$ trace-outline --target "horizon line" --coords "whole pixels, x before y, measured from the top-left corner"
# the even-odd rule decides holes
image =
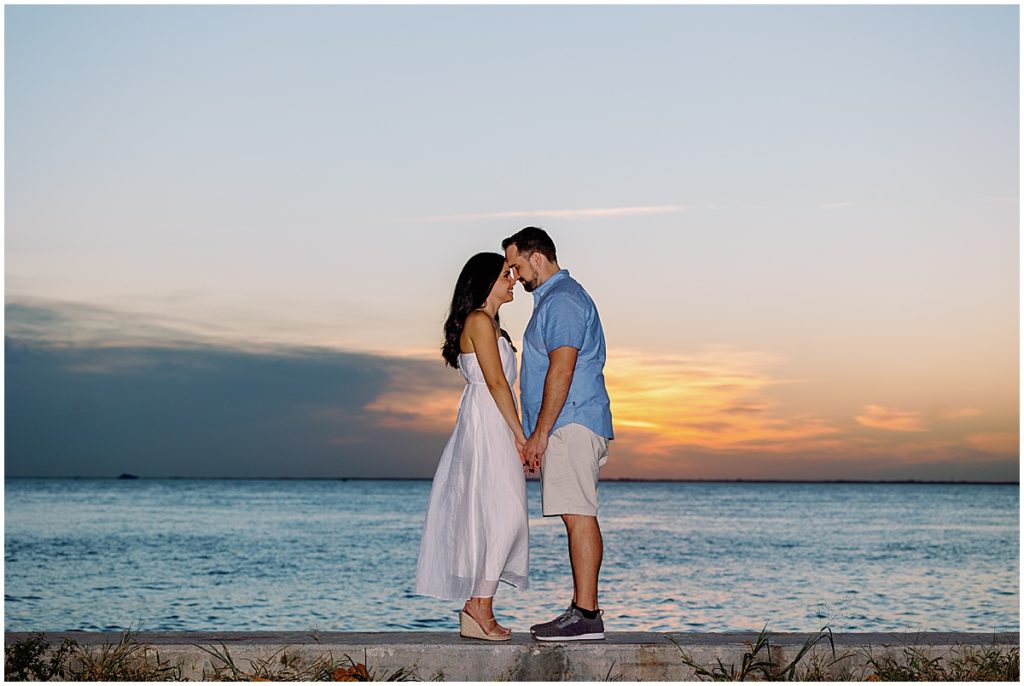
[[[785,484],[879,484],[966,485],[1020,485],[1020,481],[941,480],[929,479],[757,479],[735,478],[663,478],[620,477],[601,479],[603,483],[617,482],[624,483],[756,483]],[[355,476],[309,477],[281,476],[277,477],[213,476],[142,476],[126,474],[118,476],[55,476],[5,475],[4,479],[65,479],[84,480],[88,479],[103,480],[212,480],[277,481],[281,480],[300,481],[433,481],[431,477],[359,477]],[[541,481],[537,478],[528,478],[527,481]]]

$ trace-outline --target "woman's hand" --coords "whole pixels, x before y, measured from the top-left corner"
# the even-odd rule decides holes
[[[514,439],[517,452],[524,469],[524,473],[529,473],[530,471],[525,457],[524,456],[524,449],[526,442],[526,438],[524,434],[520,432],[515,435]]]

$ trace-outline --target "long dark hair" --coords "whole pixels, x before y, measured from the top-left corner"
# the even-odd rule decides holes
[[[447,318],[444,324],[444,343],[441,350],[442,356],[448,365],[457,369],[459,365],[460,339],[466,320],[470,313],[484,305],[488,296],[502,272],[505,262],[504,256],[498,253],[482,252],[471,257],[464,266],[457,280]],[[505,330],[501,330],[501,334],[511,343],[511,339]],[[496,315],[495,321],[500,322]]]

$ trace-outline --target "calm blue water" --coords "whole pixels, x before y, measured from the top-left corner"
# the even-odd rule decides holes
[[[420,530],[431,483],[424,481],[67,480],[8,479],[5,484],[5,630],[122,630],[133,624],[146,630],[455,630],[457,605],[411,595]],[[732,631],[737,630],[816,631],[827,622],[837,631],[898,630],[1019,631],[1019,488],[1015,486],[917,485],[603,483],[600,490],[606,551],[600,587],[608,630]],[[495,604],[499,617],[519,631],[558,612],[567,604],[571,582],[561,521],[540,517],[538,484],[530,482],[531,590],[500,589]]]

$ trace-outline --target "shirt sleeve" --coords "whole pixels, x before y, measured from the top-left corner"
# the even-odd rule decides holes
[[[559,347],[570,346],[578,350],[582,349],[587,327],[587,315],[586,308],[574,298],[564,295],[552,294],[542,328],[544,344],[548,354]]]

